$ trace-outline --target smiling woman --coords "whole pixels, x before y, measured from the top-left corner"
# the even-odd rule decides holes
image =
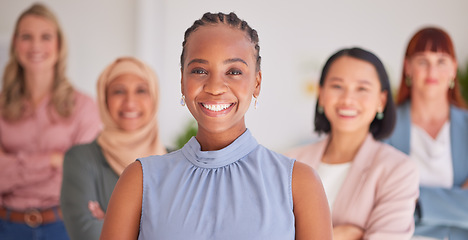
[[[186,31],[181,58],[181,85],[182,99],[198,123],[198,133],[182,149],[163,156],[141,158],[127,168],[120,178],[112,195],[103,228],[101,239],[234,239],[331,239],[331,223],[327,204],[321,183],[311,168],[259,145],[245,125],[244,116],[250,105],[252,97],[259,97],[261,81],[260,60],[257,32],[234,14],[207,13]]]
[[[73,88],[66,75],[67,48],[64,36],[57,20],[53,13],[42,4],[34,4],[20,15],[17,21],[10,50],[10,57],[3,78],[3,83],[0,98],[0,239],[32,239],[38,236],[44,236],[39,239],[68,239],[61,217],[61,209],[59,205],[59,199],[64,153],[75,144],[87,143],[96,137],[101,125],[96,105],[92,99]]]
[[[320,87],[315,116],[315,132],[329,134],[324,140],[291,150],[287,155],[308,164],[316,169],[322,179],[332,213],[333,231],[333,240],[364,239],[379,239],[383,240],[410,239],[414,230],[413,214],[416,199],[418,195],[418,178],[416,166],[407,156],[386,144],[377,141],[387,136],[392,132],[395,122],[395,109],[391,94],[389,81],[383,63],[372,53],[359,48],[341,49],[332,55],[324,65],[320,79]]]
[[[166,150],[159,139],[159,132],[157,120],[158,98],[158,81],[154,72],[145,64],[137,59],[129,57],[123,57],[117,59],[104,69],[97,82],[97,91],[100,114],[104,127],[97,139],[91,143],[75,146],[66,153],[63,170],[63,178],[61,200],[65,224],[71,239],[98,239],[99,237],[110,197],[116,183],[123,170],[138,157],[165,154]]]

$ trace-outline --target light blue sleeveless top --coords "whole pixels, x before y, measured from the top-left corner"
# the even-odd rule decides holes
[[[269,150],[258,144],[248,129],[242,135],[226,148],[216,151],[201,151],[199,143],[194,137],[180,150],[161,156],[152,156],[140,159],[143,171],[143,195],[139,239],[178,240],[207,240],[214,239],[227,240],[234,239],[238,240],[243,239],[253,240],[257,239],[280,240],[295,239],[295,231],[291,183],[294,160]]]

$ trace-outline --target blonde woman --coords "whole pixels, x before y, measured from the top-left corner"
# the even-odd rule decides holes
[[[96,106],[90,98],[75,90],[68,81],[65,71],[66,67],[67,48],[63,33],[55,16],[48,8],[40,4],[34,4],[20,15],[17,21],[11,43],[10,58],[4,72],[2,89],[0,96],[0,239],[31,239],[35,236],[39,239],[68,239],[62,219],[59,204],[59,198],[62,172],[63,154],[73,145],[91,141],[100,130],[100,121]]]

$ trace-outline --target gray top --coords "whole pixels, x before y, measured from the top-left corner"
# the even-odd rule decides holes
[[[106,212],[111,195],[119,177],[112,169],[107,162],[96,140],[88,144],[74,146],[65,154],[63,168],[63,181],[61,191],[61,197],[60,201],[66,228],[69,235],[70,239],[84,239],[88,240],[99,239],[103,223],[103,220],[99,220],[93,217],[88,208],[88,201],[97,201],[100,205],[104,212]]]

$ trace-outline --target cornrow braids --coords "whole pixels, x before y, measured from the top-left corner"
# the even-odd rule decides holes
[[[255,46],[256,67],[256,71],[260,71],[261,57],[259,53],[260,51],[259,40],[258,35],[256,30],[251,28],[245,20],[239,19],[237,15],[232,12],[228,14],[222,13],[214,13],[206,12],[201,19],[195,21],[192,26],[188,28],[185,32],[184,36],[184,40],[182,44],[182,53],[180,59],[181,67],[182,71],[184,67],[185,53],[185,47],[189,36],[201,26],[212,24],[226,24],[234,28],[240,29],[245,32]]]

